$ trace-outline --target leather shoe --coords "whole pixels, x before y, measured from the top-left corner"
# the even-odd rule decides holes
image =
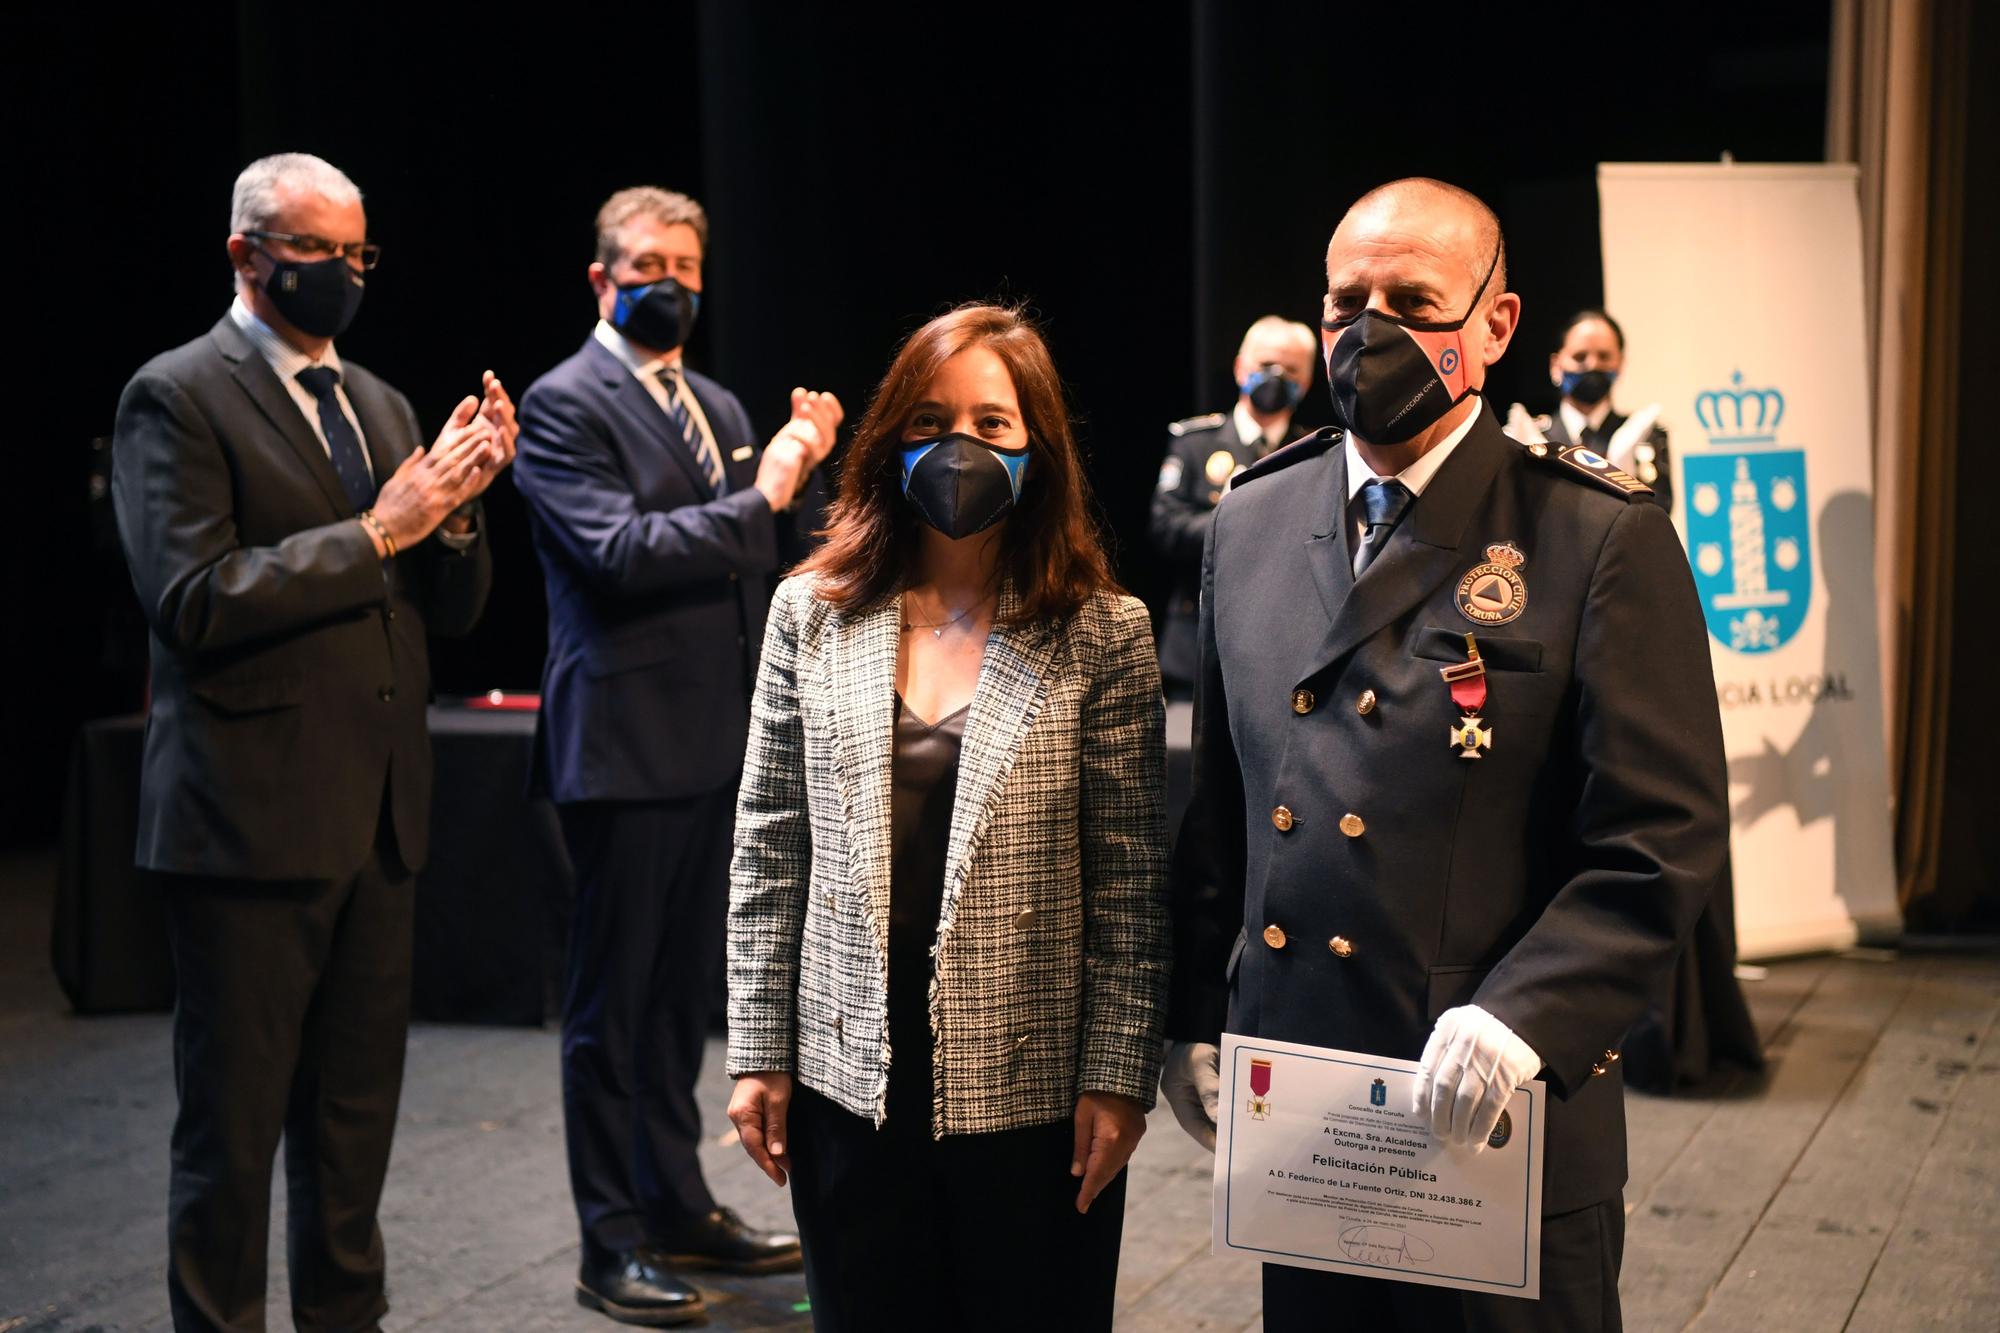
[[[659,1264],[692,1269],[705,1269],[750,1275],[792,1271],[802,1267],[801,1239],[793,1233],[759,1230],[749,1226],[731,1209],[719,1208],[656,1241],[645,1253]]]
[[[669,1271],[660,1259],[643,1251],[624,1251],[594,1259],[587,1252],[579,1269],[576,1287],[577,1303],[622,1323],[645,1326],[671,1326],[699,1319],[706,1313],[701,1292]]]

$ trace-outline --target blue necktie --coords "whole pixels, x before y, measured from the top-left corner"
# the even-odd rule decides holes
[[[1357,579],[1377,557],[1415,496],[1399,482],[1376,479],[1364,484],[1360,496],[1365,509],[1367,528],[1355,558],[1354,572]]]
[[[719,495],[724,491],[725,475],[719,450],[702,432],[683,401],[680,375],[676,367],[662,367],[658,374],[668,393],[669,407],[668,415],[714,491]]]
[[[303,369],[295,377],[316,399],[321,426],[335,471],[351,504],[357,512],[367,510],[373,504],[378,488],[370,472],[358,434],[341,409],[336,392],[339,373],[328,366]]]

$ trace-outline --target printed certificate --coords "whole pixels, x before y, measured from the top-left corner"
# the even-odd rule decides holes
[[[1517,1091],[1481,1153],[1434,1143],[1427,1123],[1409,1112],[1418,1066],[1410,1061],[1226,1034],[1222,1046],[1213,1221],[1213,1250],[1321,1270],[1538,1299],[1545,1086],[1537,1080]]]

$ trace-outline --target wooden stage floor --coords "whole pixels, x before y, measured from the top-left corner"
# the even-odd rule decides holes
[[[1768,1072],[1669,1100],[1631,1094],[1629,1229],[1622,1288],[1630,1330],[2000,1330],[2000,951],[1905,951],[1897,955],[1828,957],[1782,963],[1746,987],[1771,1058]],[[0,1333],[166,1330],[163,1269],[167,1139],[174,1104],[166,1017],[73,1018],[46,970],[49,858],[13,858],[0,865],[0,1326]],[[555,1034],[547,1030],[420,1026],[410,1036],[407,1084],[384,1210],[393,1310],[384,1328],[438,1333],[610,1329],[572,1301],[577,1248],[563,1162]],[[1208,1254],[1209,1161],[1160,1110],[1134,1161],[1119,1285],[1119,1327],[1141,1333],[1260,1328],[1256,1266]],[[705,1149],[714,1192],[756,1223],[786,1224],[790,1205],[721,1134],[725,1086],[716,1056],[704,1076],[715,1132]],[[808,1328],[802,1279],[705,1280],[713,1329]],[[281,1219],[273,1235],[271,1328],[287,1328]]]

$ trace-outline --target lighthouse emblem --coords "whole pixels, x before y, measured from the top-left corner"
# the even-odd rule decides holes
[[[1804,449],[1775,447],[1784,411],[1784,397],[1775,389],[1743,388],[1740,372],[1729,389],[1710,390],[1696,397],[1696,415],[1717,450],[1685,459],[1688,546],[1710,635],[1732,652],[1755,654],[1776,650],[1798,633],[1809,607],[1813,583]]]

